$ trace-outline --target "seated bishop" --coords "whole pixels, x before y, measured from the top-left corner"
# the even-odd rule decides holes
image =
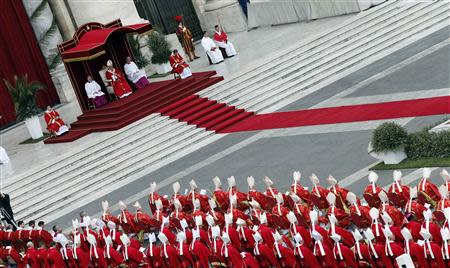
[[[49,106],[47,106],[47,110],[45,111],[44,118],[46,122],[47,126],[47,130],[52,134],[58,136],[63,134],[69,131],[69,128],[65,125],[64,121],[60,118],[59,113]]]
[[[107,100],[105,96],[104,91],[103,93],[100,86],[90,75],[87,77],[87,81],[85,85],[85,89],[87,96],[92,102],[96,108],[97,108],[101,107],[107,103]]]
[[[229,42],[227,34],[223,30],[219,25],[216,25],[215,28],[214,39],[217,43],[219,47],[225,50],[227,56],[230,57],[231,57],[237,54],[236,49],[235,51],[234,45],[230,42]]]
[[[192,74],[188,64],[186,63],[185,62],[183,58],[179,53],[177,49],[175,49],[169,59],[170,64],[173,72],[179,74],[181,79],[184,79],[188,77],[192,76]]]
[[[215,64],[222,62],[224,60],[223,56],[221,52],[217,47],[213,40],[209,37],[209,35],[207,31],[205,31],[202,39],[201,43],[212,63]]]
[[[149,81],[144,71],[140,70],[136,64],[130,59],[132,58],[128,56],[127,58],[126,56],[126,64],[124,65],[124,69],[125,73],[127,76],[128,80],[129,80],[134,84],[137,89],[140,89],[145,87],[149,85]]]

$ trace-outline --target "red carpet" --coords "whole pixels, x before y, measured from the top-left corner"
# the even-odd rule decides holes
[[[226,133],[281,128],[315,125],[343,123],[374,120],[408,117],[425,116],[450,113],[450,95],[443,97],[439,97],[411,100],[371,104],[367,104],[315,109],[295,111],[281,112],[266,114],[258,114],[250,117],[239,123],[221,130],[220,133]]]
[[[147,87],[137,91],[127,98],[112,102],[101,108],[89,111],[78,117],[78,121],[73,123],[69,132],[65,135],[45,140],[44,143],[48,144],[53,143],[71,142],[93,132],[117,130],[136,121],[161,110],[177,102],[195,94],[200,91],[210,86],[223,80],[223,77],[213,77],[217,72],[206,72],[196,73],[190,78],[183,80],[179,79],[152,83]],[[192,115],[197,111],[190,110],[185,113],[181,114],[183,118]]]

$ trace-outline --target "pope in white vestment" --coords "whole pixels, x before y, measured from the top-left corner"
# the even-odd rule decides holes
[[[0,179],[6,178],[12,175],[13,173],[13,171],[10,159],[7,154],[5,149],[4,148],[0,146]],[[0,185],[0,189],[1,191],[1,187]]]
[[[221,26],[216,25],[215,27],[214,40],[218,45],[221,48],[225,49],[227,57],[231,57],[237,54],[233,44],[229,41],[226,32],[223,31],[220,27]]]
[[[149,85],[149,82],[145,73],[138,68],[136,64],[132,61],[131,62],[131,57],[127,57],[126,59],[126,63],[124,66],[124,70],[127,77],[138,89],[144,88],[145,86]]]
[[[107,102],[104,92],[101,89],[100,85],[94,80],[93,80],[91,76],[88,76],[88,80],[85,85],[85,90],[88,98],[92,100],[96,108],[98,108],[106,104]]]
[[[223,56],[221,52],[217,47],[213,40],[209,37],[207,32],[205,32],[203,37],[201,43],[206,52],[211,60],[212,63],[215,64],[223,61],[224,60]]]

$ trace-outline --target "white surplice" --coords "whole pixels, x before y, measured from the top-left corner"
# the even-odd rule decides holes
[[[3,179],[8,177],[12,175],[13,174],[13,170],[12,165],[10,159],[7,154],[5,149],[4,148],[0,146],[0,179]],[[2,187],[1,183],[0,182],[0,191]]]
[[[237,53],[234,46],[230,41],[224,42],[216,41],[219,47],[224,48],[228,57],[231,57],[237,55]],[[215,32],[218,33],[220,36],[220,32]]]
[[[93,80],[90,82],[86,82],[85,87],[85,88],[88,98],[96,98],[96,97],[105,95],[101,90],[101,88],[99,84],[95,81]]]
[[[201,42],[203,47],[210,58],[213,64],[215,64],[223,61],[224,59],[222,54],[219,48],[217,48],[217,47],[212,39],[208,37],[203,37]],[[214,48],[215,48],[215,50],[211,50]]]
[[[142,72],[133,61],[128,64],[127,62],[124,66],[124,67],[125,75],[126,73],[128,79],[134,83],[138,82],[142,77],[146,77],[145,73]]]

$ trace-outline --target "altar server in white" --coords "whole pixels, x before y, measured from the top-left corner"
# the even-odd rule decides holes
[[[219,50],[214,42],[209,36],[208,32],[205,31],[201,43],[207,54],[211,60],[212,63],[215,64],[222,62],[224,59],[220,50]]]
[[[144,88],[145,87],[149,85],[149,82],[145,73],[139,69],[137,65],[130,59],[132,58],[128,56],[127,58],[126,56],[126,63],[124,66],[124,70],[127,77],[136,87],[138,89]]]
[[[99,84],[94,80],[93,80],[92,76],[87,76],[87,81],[85,85],[85,89],[87,96],[93,103],[96,108],[98,108],[106,104],[107,102],[104,92],[101,91],[101,88]]]

